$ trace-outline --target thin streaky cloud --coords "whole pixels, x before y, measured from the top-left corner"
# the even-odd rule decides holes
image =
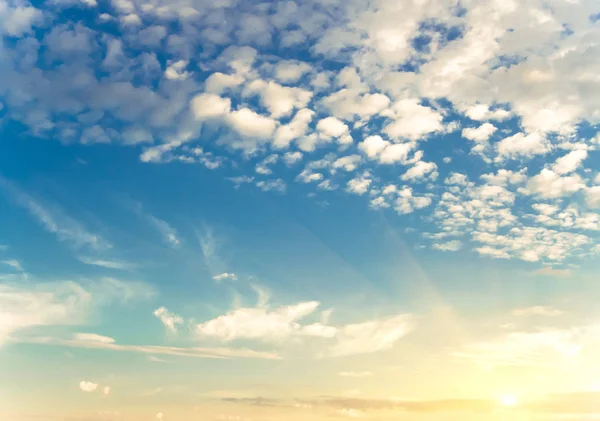
[[[144,219],[158,231],[163,240],[164,244],[172,248],[179,248],[181,245],[181,240],[179,234],[176,229],[172,227],[169,223],[164,220],[159,218],[145,210],[143,205],[139,202],[133,202],[133,209],[140,217]]]
[[[256,359],[277,360],[281,358],[277,353],[266,351],[259,351],[243,348],[225,348],[191,347],[187,348],[151,345],[133,345],[119,344],[114,340],[107,340],[105,336],[101,340],[89,339],[85,339],[80,336],[69,339],[65,339],[48,337],[29,337],[11,338],[14,343],[24,343],[44,345],[57,345],[75,348],[92,349],[100,349],[112,351],[130,352],[153,355],[168,355],[194,358],[217,359],[233,359],[237,358]]]
[[[129,270],[134,268],[133,264],[127,262],[116,260],[111,260],[91,257],[85,256],[79,256],[78,260],[87,265],[97,266],[109,269],[122,270]]]
[[[82,224],[66,214],[56,206],[47,206],[42,203],[23,191],[11,182],[0,176],[0,186],[14,199],[17,204],[26,209],[33,218],[47,231],[56,235],[59,241],[67,242],[77,248],[81,248],[85,247],[98,251],[105,250],[113,246],[99,235],[90,233]]]

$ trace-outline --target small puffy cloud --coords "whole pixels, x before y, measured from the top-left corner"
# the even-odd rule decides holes
[[[395,120],[384,127],[383,132],[392,138],[404,138],[412,140],[418,140],[429,134],[437,131],[441,131],[443,127],[442,123],[443,117],[440,113],[427,106],[420,105],[418,99],[402,99],[392,106],[393,113],[391,117]]]
[[[271,113],[271,117],[276,119],[290,115],[294,109],[302,109],[308,105],[312,97],[312,92],[296,87],[289,87],[280,85],[272,81],[268,82],[261,80],[255,80],[247,85],[244,90],[245,95],[252,95],[256,94],[260,96],[260,102]]]
[[[314,111],[307,109],[301,109],[296,114],[292,120],[287,124],[279,126],[276,131],[274,136],[273,145],[275,148],[284,149],[288,147],[292,141],[305,135],[308,129],[308,127],[314,116]]]
[[[229,89],[235,88],[241,85],[244,81],[244,77],[237,75],[231,75],[218,72],[215,72],[208,77],[205,82],[205,92],[218,95]]]
[[[191,109],[193,114],[197,119],[202,120],[224,117],[229,114],[231,106],[231,100],[228,98],[223,98],[218,95],[210,93],[205,93],[195,96],[191,101]]]
[[[442,251],[457,251],[461,249],[463,245],[461,241],[457,240],[453,240],[443,243],[435,243],[432,248]]]
[[[416,210],[424,208],[432,204],[432,200],[429,196],[414,196],[413,191],[410,187],[404,187],[402,190],[398,191],[394,209],[396,210],[398,214],[408,214],[413,212]]]
[[[553,171],[548,169],[543,169],[540,173],[529,180],[526,185],[528,191],[541,197],[549,199],[557,198],[572,194],[585,188],[586,187],[583,181],[579,175],[561,176]]]
[[[302,160],[303,156],[302,152],[296,151],[294,152],[288,152],[283,155],[283,159],[285,163],[289,166],[291,166],[298,162]]]
[[[285,182],[281,179],[274,179],[272,180],[263,180],[256,182],[256,186],[263,191],[267,192],[268,191],[273,191],[279,193],[285,193],[287,186]]]
[[[80,389],[84,392],[93,392],[97,389],[98,385],[98,384],[91,382],[85,381],[81,381],[79,385]]]
[[[103,388],[103,392],[104,396],[108,396],[110,394],[111,388],[110,386],[106,386]]]
[[[497,129],[495,126],[489,123],[485,123],[477,128],[467,128],[463,129],[462,134],[464,138],[478,142],[482,142],[486,141],[494,134]]]
[[[557,159],[551,169],[556,173],[562,175],[568,174],[574,171],[580,167],[585,159],[587,158],[588,154],[586,150],[574,150],[563,156]]]
[[[359,143],[358,148],[366,154],[370,158],[374,158],[378,156],[390,143],[390,142],[384,140],[381,136],[377,135],[366,137],[363,142]]]
[[[534,306],[532,307],[522,308],[516,309],[512,311],[512,315],[517,316],[541,316],[552,317],[559,316],[565,313],[560,310],[555,308],[544,306]]]
[[[236,274],[235,273],[231,273],[226,272],[219,274],[212,277],[215,281],[220,282],[228,280],[230,280],[234,281],[238,279]]]
[[[304,169],[296,178],[296,180],[301,181],[301,182],[306,184],[319,181],[323,179],[323,174],[316,172],[312,172],[312,170],[308,169]]]
[[[274,74],[277,80],[282,83],[292,83],[296,82],[304,75],[312,69],[310,65],[306,63],[293,60],[282,60],[276,65]]]
[[[550,151],[551,146],[545,137],[539,133],[532,133],[528,134],[518,133],[503,139],[497,144],[497,148],[500,158],[527,158],[536,155],[544,154]]]
[[[427,179],[436,180],[438,175],[437,170],[437,166],[435,163],[431,162],[418,161],[418,162],[401,176],[401,179],[405,181],[418,181]]]
[[[304,318],[314,313],[319,306],[319,302],[311,301],[278,308],[270,311],[266,308],[241,308],[230,312],[217,318],[197,325],[195,330],[199,336],[220,339],[224,341],[231,341],[241,339],[253,339],[271,342],[277,342],[290,336],[299,334],[302,328],[299,322]],[[305,334],[317,333],[309,330]]]
[[[362,195],[367,192],[372,182],[372,180],[369,173],[364,173],[364,174],[348,181],[347,186],[347,191],[358,195]]]
[[[271,137],[275,131],[276,125],[275,120],[261,115],[247,108],[243,108],[239,110],[231,112],[228,117],[228,121],[231,127],[238,133],[244,136],[265,139]]]
[[[595,209],[600,208],[600,186],[592,186],[594,187],[587,188],[585,191],[586,203],[587,201],[588,206]]]
[[[182,317],[176,314],[172,313],[165,307],[160,307],[154,311],[154,316],[158,318],[170,332],[177,332],[177,325],[183,324],[184,321]]]
[[[189,63],[185,60],[180,60],[173,63],[169,64],[164,74],[166,79],[173,80],[185,80],[190,77],[191,73],[185,71],[185,70]]]
[[[352,171],[356,170],[362,159],[360,155],[353,155],[345,156],[337,159],[332,165],[334,169],[343,169],[348,172],[352,172]]]
[[[323,119],[318,122],[316,127],[319,132],[323,135],[327,137],[334,138],[338,138],[348,133],[348,126],[336,117],[328,117]]]
[[[473,106],[466,109],[465,114],[468,118],[476,121],[491,120],[504,120],[510,117],[510,112],[502,109],[490,110],[488,105],[482,104],[477,104]]]

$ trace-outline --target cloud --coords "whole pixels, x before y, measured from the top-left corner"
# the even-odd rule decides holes
[[[338,375],[343,377],[360,378],[369,377],[373,375],[373,373],[369,371],[355,372],[351,371],[349,372],[342,372],[338,373]]]
[[[401,314],[401,315],[386,317],[365,322],[347,325],[341,328],[335,338],[336,342],[327,352],[325,355],[335,357],[360,354],[371,353],[391,348],[396,342],[411,332],[414,326],[414,318],[410,315]]]
[[[503,158],[520,158],[543,154],[549,152],[551,148],[548,142],[542,134],[536,133],[526,134],[522,133],[518,133],[503,139],[497,144],[498,155]]]
[[[532,306],[534,307],[522,308],[513,310],[512,313],[515,316],[543,316],[552,317],[559,316],[565,313],[555,308],[544,306]]]
[[[110,260],[102,259],[86,256],[81,256],[77,258],[83,263],[89,265],[97,266],[110,269],[123,270],[129,270],[133,268],[133,265],[127,262],[120,261],[116,260]]]
[[[215,338],[225,341],[231,341],[239,339],[256,339],[271,342],[278,342],[291,336],[302,334],[302,328],[299,321],[316,311],[319,302],[304,302],[293,305],[278,308],[271,311],[265,308],[243,308],[237,309],[215,319],[198,324],[195,328],[196,333],[202,337]],[[310,331],[304,333],[312,334],[316,332]]]
[[[280,359],[279,355],[273,352],[263,351],[258,351],[242,348],[221,348],[191,347],[187,348],[151,345],[139,345],[119,344],[114,339],[91,334],[78,334],[71,338],[67,339],[47,337],[24,337],[18,338],[18,342],[42,345],[49,345],[70,347],[75,348],[105,350],[110,351],[139,353],[151,356],[162,355],[167,355],[192,358],[225,359],[241,358],[258,359]]]
[[[8,260],[6,260],[0,261],[0,265],[1,264],[8,266],[17,271],[22,271],[24,270],[21,264],[18,260],[12,259]]]
[[[26,209],[34,219],[42,225],[46,231],[55,234],[59,241],[64,241],[69,243],[76,248],[88,248],[95,251],[101,251],[110,248],[111,244],[104,240],[101,236],[91,233],[80,223],[66,214],[56,206],[46,207],[29,195],[21,190],[12,183],[4,178],[0,177],[0,185],[18,204]]]
[[[98,385],[98,384],[90,382],[85,381],[81,381],[79,385],[81,390],[84,392],[93,392],[97,389]]]
[[[133,206],[134,210],[140,217],[144,219],[158,231],[161,235],[165,244],[166,245],[172,248],[179,248],[181,245],[181,240],[177,231],[172,227],[165,221],[145,211],[143,205],[139,202],[135,202]]]
[[[104,396],[108,396],[110,394],[111,388],[110,386],[105,386],[103,389],[103,394]]]
[[[182,317],[173,313],[169,312],[167,308],[161,307],[154,311],[154,316],[158,318],[170,332],[177,332],[177,325],[182,324],[184,321]]]
[[[477,128],[467,128],[463,129],[462,134],[464,138],[478,142],[482,142],[486,141],[496,132],[497,128],[493,125],[489,123],[485,123]]]
[[[238,279],[236,274],[235,273],[231,273],[225,272],[218,275],[216,275],[212,277],[215,281],[220,282],[226,280],[230,280],[234,281]]]

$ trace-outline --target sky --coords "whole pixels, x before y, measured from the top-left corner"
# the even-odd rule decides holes
[[[351,419],[381,421],[579,421],[600,419],[600,131],[600,4],[595,0],[317,0],[260,2],[253,0],[0,0],[0,417],[6,421],[324,421]]]

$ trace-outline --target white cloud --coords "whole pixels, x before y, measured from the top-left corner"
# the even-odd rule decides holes
[[[182,317],[169,311],[166,307],[160,307],[153,312],[154,316],[158,318],[170,332],[177,332],[177,325],[185,323]]]
[[[462,134],[464,138],[478,142],[486,141],[496,132],[497,128],[493,125],[489,123],[485,123],[477,128],[467,128],[463,129]]]
[[[437,166],[435,163],[431,162],[418,161],[400,177],[405,181],[411,180],[412,181],[418,181],[427,179],[436,180],[438,175],[437,170]]]
[[[218,359],[238,358],[265,359],[272,360],[281,358],[277,353],[266,351],[259,351],[243,348],[237,348],[183,347],[148,345],[122,345],[117,343],[114,339],[90,334],[85,334],[89,338],[81,338],[75,337],[68,339],[45,337],[27,337],[19,338],[19,342],[43,345],[57,345],[76,348],[89,349],[94,349],[121,352],[130,352],[148,355],[148,356],[165,355],[193,358]],[[99,341],[91,336],[97,336],[101,339]]]
[[[84,264],[102,267],[110,269],[127,270],[132,269],[133,265],[127,262],[120,261],[116,260],[112,260],[102,259],[91,257],[85,256],[81,256],[77,258]]]
[[[239,75],[231,75],[218,72],[215,72],[208,77],[205,82],[205,91],[212,94],[221,95],[225,91],[240,86],[244,82],[244,78]],[[230,102],[226,104],[220,102],[218,97],[215,103],[220,106],[220,109],[229,111]],[[204,108],[204,105],[199,108]],[[226,102],[231,100],[227,99]],[[221,99],[221,102],[225,100]]]
[[[223,98],[218,95],[210,93],[204,93],[196,96],[191,100],[191,109],[194,115],[197,119],[202,120],[218,118],[222,118],[226,116],[230,113],[231,101],[229,98]]]
[[[583,162],[587,157],[588,154],[586,150],[574,150],[563,156],[557,159],[552,169],[556,174],[563,175],[568,174],[574,171],[581,166]]]
[[[348,181],[347,186],[347,191],[359,195],[365,194],[368,190],[372,182],[372,180],[369,173],[365,173],[357,177]]]
[[[272,81],[268,82],[261,80],[255,80],[244,87],[244,94],[247,96],[256,94],[260,95],[260,103],[271,113],[271,117],[278,119],[290,115],[294,109],[302,109],[307,106],[312,97],[312,92],[300,88],[283,86]]]
[[[368,136],[370,137],[365,138],[363,142],[359,143],[358,148],[364,152],[369,158],[374,158],[378,156],[391,142],[385,141],[380,135]]]
[[[292,141],[305,135],[308,129],[308,126],[314,115],[314,111],[307,109],[301,109],[296,114],[292,120],[288,124],[279,126],[275,132],[273,146],[276,148],[287,148]]]
[[[572,194],[585,188],[585,184],[579,175],[561,176],[548,169],[542,169],[540,173],[530,179],[527,183],[527,189],[532,193],[544,198],[557,198]]]
[[[531,157],[537,155],[544,154],[550,151],[551,147],[546,138],[542,135],[538,133],[531,133],[526,135],[523,133],[518,133],[503,139],[497,144],[497,149],[500,157],[509,158]]]
[[[312,69],[310,65],[306,63],[292,60],[282,60],[276,65],[275,70],[275,78],[282,83],[292,83],[296,82],[308,72]]]
[[[457,240],[453,240],[443,243],[435,243],[432,248],[442,251],[457,251],[461,249],[463,245],[461,241]]]
[[[276,127],[276,123],[273,119],[260,115],[248,108],[243,108],[239,110],[231,112],[228,117],[228,122],[235,131],[244,136],[266,139],[272,136]]]
[[[172,80],[184,80],[190,77],[191,73],[185,71],[185,70],[189,63],[185,60],[180,60],[173,63],[169,64],[164,74],[167,79]]]
[[[226,341],[241,339],[254,339],[272,342],[278,342],[291,336],[299,334],[302,329],[300,320],[314,313],[320,304],[313,301],[278,308],[270,311],[266,308],[240,308],[217,318],[197,325],[194,330],[202,337],[217,338]]]
[[[419,104],[419,99],[404,99],[395,103],[392,107],[394,121],[384,127],[383,132],[393,138],[404,138],[412,140],[418,140],[431,133],[442,130],[443,126],[442,124],[443,116],[438,112],[428,107]]]
[[[236,274],[235,273],[231,273],[226,272],[219,274],[212,277],[215,281],[220,282],[226,280],[230,280],[234,281],[238,279]]]
[[[164,243],[170,247],[175,248],[180,247],[181,243],[178,232],[173,228],[165,221],[158,218],[150,214],[147,213],[143,216],[156,228],[163,238]],[[140,210],[141,213],[141,207]]]
[[[414,321],[411,315],[402,314],[360,323],[347,325],[341,328],[336,336],[336,342],[328,351],[327,356],[342,356],[371,353],[391,348],[396,342],[411,332],[414,326]]]
[[[482,104],[477,104],[465,110],[465,115],[469,118],[473,120],[479,121],[488,120],[504,120],[510,117],[510,112],[502,109],[490,110],[488,105]]]
[[[594,208],[600,208],[600,186],[595,186],[588,188],[585,190],[586,198],[587,203],[589,207]]]
[[[110,394],[111,388],[110,386],[106,386],[103,388],[103,392],[104,396],[108,396]]]
[[[257,182],[256,185],[258,188],[264,191],[274,191],[280,193],[285,193],[287,186],[285,182],[281,179],[275,179],[271,180],[265,180],[267,181],[262,180]]]
[[[79,385],[80,389],[84,392],[93,392],[97,389],[98,385],[98,384],[91,382],[85,381],[81,381]]]
[[[323,135],[327,137],[334,138],[338,138],[348,133],[348,126],[340,120],[334,117],[328,117],[323,119],[318,122],[316,127],[319,132]]]
[[[283,157],[284,162],[289,166],[291,166],[298,162],[302,160],[303,156],[302,152],[296,151],[294,152],[286,152]]]
[[[339,169],[339,168],[343,169],[348,172],[352,172],[352,171],[356,170],[362,159],[360,155],[353,154],[355,155],[350,155],[339,158],[334,161],[332,165],[334,169]]]

